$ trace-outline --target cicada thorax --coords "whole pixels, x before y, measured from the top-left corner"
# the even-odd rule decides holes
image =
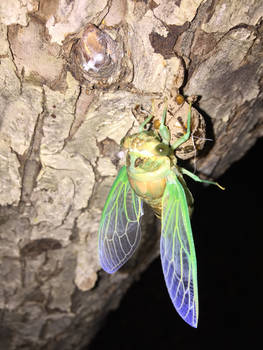
[[[172,151],[169,146],[162,143],[158,137],[153,132],[149,131],[150,132],[143,132],[126,137],[123,142],[123,147],[127,149],[127,156],[126,163],[129,181],[135,193],[145,201],[149,205],[150,205],[157,217],[161,217],[162,205],[162,198],[166,185],[166,181],[167,175],[173,165],[174,157],[170,157]]]

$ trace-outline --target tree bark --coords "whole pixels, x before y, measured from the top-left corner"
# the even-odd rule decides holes
[[[176,104],[174,98],[179,92],[186,96],[199,95],[193,114],[203,115],[206,123],[206,138],[213,138],[198,155],[195,151],[191,161],[200,173],[209,178],[217,178],[234,162],[241,158],[263,133],[262,87],[263,79],[262,49],[263,41],[263,4],[259,1],[198,0],[188,1],[157,0],[152,1],[112,0],[97,1],[5,0],[0,3],[0,266],[1,345],[5,349],[79,349],[90,342],[109,310],[117,308],[121,298],[132,283],[159,253],[159,225],[150,210],[146,210],[143,222],[143,238],[137,253],[122,270],[110,276],[100,270],[97,249],[97,235],[100,217],[107,194],[123,161],[118,158],[120,141],[129,132],[136,132],[140,118],[134,111],[138,105],[147,111],[155,110],[158,119],[167,99],[170,110],[187,115],[188,105],[181,109]],[[170,124],[173,134],[176,127]]]

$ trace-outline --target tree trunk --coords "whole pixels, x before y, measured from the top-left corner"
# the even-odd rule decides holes
[[[150,210],[146,210],[143,222],[143,238],[137,253],[123,269],[112,275],[102,272],[98,261],[97,236],[99,221],[107,194],[123,161],[118,158],[120,141],[129,132],[136,132],[142,116],[138,114],[138,106],[160,118],[166,100],[174,118],[182,113],[184,119],[189,111],[185,101],[182,107],[176,104],[176,96],[179,92],[185,96],[199,95],[193,115],[206,121],[206,137],[214,139],[196,156],[196,151],[204,145],[197,141],[181,151],[188,157],[194,155],[191,161],[200,173],[209,178],[217,178],[234,162],[241,158],[263,133],[262,88],[263,77],[262,34],[263,3],[259,1],[211,1],[158,0],[152,1],[112,0],[97,1],[85,0],[62,1],[44,0],[1,0],[0,7],[0,240],[1,281],[0,296],[1,318],[1,340],[3,349],[79,349],[90,342],[108,311],[117,307],[121,298],[132,283],[158,254],[159,225]],[[171,131],[174,136],[177,128],[170,120]]]

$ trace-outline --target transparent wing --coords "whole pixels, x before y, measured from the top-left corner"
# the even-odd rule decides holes
[[[162,215],[162,230],[160,246],[160,251],[163,271],[167,288],[171,299],[177,311],[184,320],[193,327],[197,327],[198,317],[198,298],[197,275],[197,269],[195,251],[187,202],[184,190],[176,175],[172,171],[170,172],[162,201],[163,208]]]
[[[143,212],[142,200],[138,197],[129,184],[126,167],[124,165],[120,170],[107,198],[101,217],[99,232],[99,255],[102,268],[108,273],[112,273],[119,269],[131,257],[139,243],[141,234],[140,223]]]

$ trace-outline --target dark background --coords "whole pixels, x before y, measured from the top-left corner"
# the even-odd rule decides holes
[[[156,259],[141,277],[140,281],[133,285],[123,299],[118,310],[110,314],[107,318],[104,326],[92,343],[88,350],[106,349],[125,350],[160,348],[188,349],[194,346],[210,345],[209,349],[215,349],[219,346],[228,349],[249,340],[251,345],[255,343],[253,334],[256,330],[256,321],[258,317],[260,329],[262,326],[262,273],[263,269],[262,256],[262,220],[263,216],[262,187],[262,164],[263,139],[259,139],[257,143],[240,161],[236,163],[217,181],[227,189],[223,191],[214,186],[206,187],[191,180],[187,181],[195,199],[195,210],[192,218],[192,222],[198,266],[199,306],[199,323],[197,329],[191,328],[181,319],[173,307],[167,292],[162,273],[160,260]]]

